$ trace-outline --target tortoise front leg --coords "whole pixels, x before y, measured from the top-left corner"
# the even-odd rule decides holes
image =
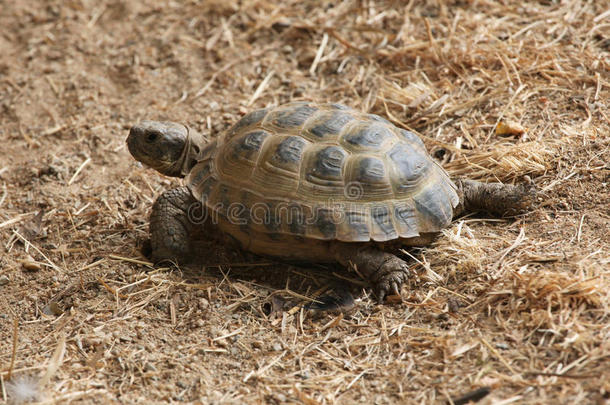
[[[165,192],[157,198],[153,206],[150,218],[150,234],[152,253],[152,258],[155,263],[165,260],[180,262],[188,261],[192,254],[191,240],[197,224],[189,215],[202,205],[193,198],[189,190],[185,187],[180,187]]]
[[[368,246],[357,243],[335,243],[331,248],[336,259],[340,264],[347,267],[350,263],[354,265],[360,274],[368,278],[373,285],[374,292],[380,304],[389,292],[396,295],[400,295],[400,288],[403,282],[407,281],[408,273],[408,266],[405,261],[390,253],[385,252],[373,246]]]

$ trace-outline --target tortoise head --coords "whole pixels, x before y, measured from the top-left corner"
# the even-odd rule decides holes
[[[195,131],[181,124],[170,122],[143,121],[131,128],[126,141],[130,152],[135,159],[167,176],[178,177],[184,177],[196,163],[199,153],[203,146],[203,138]]]

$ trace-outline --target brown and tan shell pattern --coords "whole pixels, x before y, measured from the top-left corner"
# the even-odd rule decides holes
[[[422,233],[437,232],[449,224],[458,199],[456,188],[444,170],[432,160],[420,139],[413,133],[396,127],[377,115],[365,114],[339,104],[318,104],[297,102],[249,113],[202,151],[201,158],[188,175],[186,181],[194,196],[204,202],[211,214],[238,226],[241,231],[251,234],[265,234],[274,240],[288,235],[321,240],[337,240],[349,242],[382,241],[415,237]]]

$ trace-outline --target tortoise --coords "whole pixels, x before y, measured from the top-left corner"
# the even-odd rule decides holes
[[[294,102],[276,107],[257,110],[245,115],[230,128],[210,141],[188,126],[171,122],[144,121],[131,127],[127,141],[128,149],[135,159],[165,175],[184,178],[185,186],[166,191],[155,200],[150,217],[150,239],[153,261],[189,262],[195,255],[192,241],[195,235],[228,238],[246,251],[287,261],[336,262],[343,266],[354,265],[358,272],[370,280],[378,300],[382,302],[387,294],[398,294],[408,275],[408,263],[393,253],[400,246],[425,246],[457,216],[474,211],[485,211],[500,216],[523,212],[532,201],[532,187],[461,179],[451,180],[446,172],[428,153],[421,139],[414,133],[397,127],[378,115],[364,113],[339,104],[317,104],[309,102]]]

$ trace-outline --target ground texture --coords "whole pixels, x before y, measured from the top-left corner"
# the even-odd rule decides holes
[[[486,403],[604,403],[610,396],[610,112],[610,12],[605,1],[430,1],[426,2],[328,1],[68,1],[0,0],[0,333],[1,398],[15,402],[35,399],[47,403],[153,403],[174,402],[219,403],[465,403],[468,398]],[[529,214],[493,221],[481,215],[459,219],[431,247],[407,251],[419,275],[403,288],[401,299],[379,306],[356,273],[330,267],[286,265],[208,244],[199,267],[153,269],[139,251],[147,237],[147,217],[152,202],[162,191],[179,184],[137,164],[125,149],[128,127],[143,118],[185,122],[212,138],[249,110],[295,100],[334,101],[380,115],[421,135],[434,157],[453,175],[505,182],[533,182],[540,192],[537,205]],[[356,297],[355,307],[343,313],[312,313],[301,306],[326,288],[347,285]]]

